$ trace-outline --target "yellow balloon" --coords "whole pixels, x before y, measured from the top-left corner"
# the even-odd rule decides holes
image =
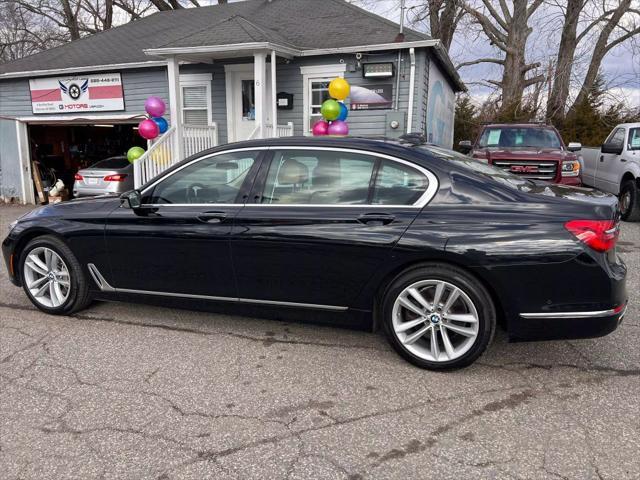
[[[337,100],[345,100],[349,96],[350,90],[350,86],[348,82],[343,78],[339,77],[331,81],[329,85],[329,93],[331,97]]]

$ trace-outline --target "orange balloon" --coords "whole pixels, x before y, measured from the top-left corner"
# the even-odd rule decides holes
[[[331,97],[337,100],[345,100],[349,96],[350,90],[350,86],[348,82],[343,78],[339,77],[331,81],[329,85],[329,93]]]

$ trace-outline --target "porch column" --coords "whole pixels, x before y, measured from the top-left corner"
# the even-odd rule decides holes
[[[254,53],[254,71],[255,93],[255,118],[257,131],[254,138],[264,138],[266,130],[265,128],[266,118],[267,97],[266,92],[266,53]]]
[[[277,128],[278,123],[277,114],[277,92],[276,71],[277,59],[275,50],[271,52],[271,90],[272,96],[271,100],[272,106],[272,137],[278,137]]]
[[[174,162],[181,161],[184,157],[184,144],[183,127],[181,115],[182,111],[182,102],[180,89],[179,68],[179,63],[177,57],[173,56],[168,60],[168,70],[169,104],[171,125],[175,128],[175,134],[173,145]]]

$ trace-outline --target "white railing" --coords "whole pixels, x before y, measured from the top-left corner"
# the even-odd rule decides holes
[[[184,150],[185,158],[218,145],[218,132],[217,125],[215,124],[208,126],[186,125],[183,126]]]
[[[157,141],[153,142],[147,151],[139,159],[134,162],[134,185],[137,189],[168,168],[175,163],[173,160],[176,140],[175,127],[171,126]]]
[[[293,122],[289,122],[285,125],[277,125],[276,130],[276,137],[288,137],[294,135],[294,126]],[[269,138],[273,137],[273,127],[270,123],[265,125],[265,130],[264,134],[265,138]]]
[[[173,126],[156,141],[150,143],[150,147],[144,155],[134,162],[134,187],[138,188],[170,167],[183,159],[175,158],[176,144],[177,140],[175,127]],[[184,158],[195,154],[218,145],[218,134],[217,125],[207,126],[183,125],[183,136]]]

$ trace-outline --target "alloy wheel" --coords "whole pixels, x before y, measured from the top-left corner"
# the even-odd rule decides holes
[[[479,317],[477,309],[469,296],[462,289],[451,283],[440,280],[422,280],[408,286],[399,294],[394,303],[392,313],[392,322],[394,333],[400,342],[408,351],[422,359],[433,362],[446,362],[460,358],[473,346],[479,334]]]
[[[67,266],[61,257],[52,249],[45,247],[37,247],[29,252],[24,262],[24,276],[26,285],[33,299],[42,306],[50,308],[57,308],[64,304],[68,298],[70,293],[70,276]]]

